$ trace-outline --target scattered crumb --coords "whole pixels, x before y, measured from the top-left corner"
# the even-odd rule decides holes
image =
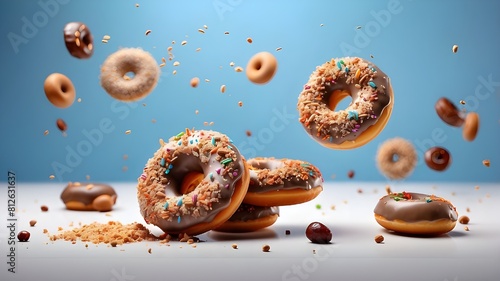
[[[475,190],[479,190],[481,188],[479,186],[475,186],[474,188]]]
[[[353,170],[349,170],[347,176],[348,174],[348,178],[352,179],[354,177],[355,173]]]
[[[138,2],[137,4],[136,2],[135,7],[138,8],[139,6]]]
[[[470,220],[470,218],[469,217],[464,215],[464,216],[459,217],[459,223],[464,224],[468,224]]]
[[[483,165],[487,167],[490,167],[490,160],[486,159],[482,161]]]
[[[356,26],[357,31],[358,30],[362,28],[361,26]]]
[[[127,134],[127,135],[131,133],[131,130],[127,130],[126,129],[125,134]]]
[[[336,210],[336,206],[335,205],[331,205],[330,209],[332,210]]]
[[[198,52],[201,51],[201,48],[198,48],[194,51]]]
[[[370,58],[374,58],[375,57],[371,54],[370,53]]]
[[[470,212],[470,208],[468,206],[466,209],[466,212]]]
[[[115,241],[113,241],[109,244],[113,247],[116,247],[118,243]]]
[[[343,200],[344,205],[345,204],[348,204],[348,200]]]
[[[456,196],[456,192],[451,192],[452,197],[453,196]]]
[[[229,35],[229,32],[227,31],[224,32],[225,35]]]
[[[123,160],[127,160],[128,159],[128,155],[126,154],[123,155]]]
[[[235,71],[238,72],[243,72],[243,68],[241,66],[237,66],[236,68],[235,66]]]
[[[62,231],[63,229],[60,225],[58,228],[58,231]]]
[[[391,194],[392,193],[391,189],[389,185],[388,184],[385,188],[387,194]]]
[[[181,42],[181,46],[182,44],[183,46],[187,44],[187,41],[185,40]]]
[[[49,134],[49,130],[45,130],[44,132],[44,136],[48,135]]]
[[[238,249],[238,245],[234,243],[235,244],[233,244],[230,246],[234,249]]]
[[[316,206],[316,209],[319,209],[317,210],[321,209],[321,204],[316,204],[315,208]]]
[[[202,29],[198,29],[198,33],[199,32],[204,34],[206,32]]]
[[[361,194],[362,192],[363,194],[363,190],[360,188],[358,188],[357,192]]]
[[[453,53],[457,53],[458,49],[458,45],[453,45],[452,47],[452,51]]]
[[[468,226],[464,226],[464,230],[466,231],[470,231],[469,230]]]
[[[46,234],[48,233],[48,230],[47,229],[43,229],[43,233]]]
[[[384,240],[384,236],[379,234],[380,235],[376,235],[374,238],[375,242],[378,243],[382,243]]]
[[[278,51],[282,50],[282,47],[278,47],[277,49],[276,47],[276,51]]]
[[[56,178],[55,177],[54,175],[50,175],[49,178],[50,179],[52,180]]]
[[[249,37],[246,39],[247,42],[251,44],[253,41],[253,39]]]
[[[320,24],[321,27],[325,26],[323,25],[325,24]]]
[[[231,68],[232,67],[235,65],[234,62],[230,62],[229,64]]]
[[[316,250],[314,249],[312,250],[313,254],[316,254]]]
[[[150,254],[152,253],[152,249],[150,247],[148,250],[149,255]]]
[[[195,110],[195,114],[198,115],[199,114],[199,110]]]
[[[34,227],[36,225],[37,221],[35,220],[30,220],[29,224],[30,224],[31,227]]]
[[[158,121],[156,119],[152,119],[151,121],[152,123],[156,123]]]
[[[467,103],[463,100],[460,100],[460,104],[465,105]]]
[[[225,93],[226,89],[226,85],[221,85],[220,90],[221,93]]]
[[[270,252],[270,246],[266,244],[267,245],[263,245],[262,247],[262,251],[265,252]]]
[[[206,25],[203,26],[204,29],[208,29],[208,26]]]
[[[249,129],[248,131],[247,129],[246,134],[248,137],[252,136],[252,133]]]
[[[146,36],[150,34],[152,31],[148,29],[149,30],[146,30],[145,34]]]
[[[291,231],[289,230],[285,230],[285,235],[290,235],[291,233]]]
[[[239,107],[242,107],[243,106],[243,102],[241,101],[239,101],[238,104]]]
[[[198,86],[199,82],[199,78],[197,77],[193,77],[190,81],[190,83],[191,87],[196,88]]]
[[[48,206],[44,205],[43,205],[40,207],[42,212],[47,212],[49,210]]]

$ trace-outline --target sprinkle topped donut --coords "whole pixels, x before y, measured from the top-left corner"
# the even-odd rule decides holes
[[[248,187],[249,177],[244,159],[228,137],[215,131],[198,131],[186,129],[186,131],[170,138],[167,143],[160,141],[161,147],[147,163],[143,173],[138,180],[138,197],[141,213],[147,222],[157,226],[167,233],[171,234],[186,233],[190,235],[199,234],[218,227],[233,215],[242,201]],[[196,179],[194,184],[186,184],[182,181]],[[188,176],[192,173],[202,175],[201,177]],[[184,190],[184,186],[190,187]]]
[[[310,135],[318,142],[324,146],[334,149],[351,149],[359,147],[371,141],[383,130],[392,112],[393,103],[393,92],[389,77],[376,66],[368,61],[355,57],[332,59],[332,60],[318,67],[311,75],[300,95],[298,101],[299,120]],[[334,111],[337,104],[348,95],[353,99],[346,109]]]

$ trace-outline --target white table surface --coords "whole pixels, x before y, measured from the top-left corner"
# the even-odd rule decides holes
[[[87,249],[84,242],[52,241],[42,232],[44,228],[55,234],[59,225],[65,230],[71,229],[70,224],[113,221],[145,223],[139,212],[134,183],[110,183],[118,193],[118,199],[113,211],[108,213],[67,211],[59,197],[66,184],[55,182],[41,184],[27,183],[17,183],[17,232],[24,229],[32,233],[29,242],[16,243],[16,274],[8,272],[7,188],[2,188],[0,196],[4,226],[0,228],[0,247],[1,253],[0,280],[93,280],[116,281],[145,280],[402,280],[462,281],[467,280],[500,280],[500,183],[483,184],[469,183],[452,184],[440,183],[393,183],[391,187],[393,191],[432,193],[452,200],[460,215],[470,216],[469,231],[464,231],[464,226],[458,223],[454,230],[446,235],[432,238],[412,237],[393,234],[380,227],[373,218],[373,210],[379,198],[385,194],[385,183],[333,182],[325,184],[324,191],[314,200],[300,205],[281,207],[279,220],[272,227],[250,234],[233,235],[210,232],[198,236],[202,241],[194,248],[186,243],[171,241],[169,247],[154,241],[126,244],[114,248],[106,244],[90,244]],[[332,244],[324,245],[310,243],[305,236],[305,228],[312,221],[321,221],[333,231]],[[381,244],[374,243],[374,237],[377,233],[384,235],[385,241]],[[271,245],[271,252],[261,252],[264,244]],[[154,226],[147,226],[157,235],[162,232]],[[41,212],[40,205],[48,205],[49,212]],[[31,218],[38,221],[35,227],[28,226]],[[239,246],[235,251],[231,246],[234,242]],[[285,230],[291,230],[291,235],[285,235]],[[322,209],[315,208],[318,203]]]

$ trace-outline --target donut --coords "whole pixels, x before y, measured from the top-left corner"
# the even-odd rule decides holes
[[[248,188],[249,178],[248,168],[244,158],[226,135],[215,131],[185,129],[187,130],[170,138],[168,142],[160,141],[160,147],[146,165],[143,173],[138,179],[137,194],[141,213],[147,223],[156,225],[166,233],[174,235],[182,233],[190,235],[200,234],[218,227],[230,218],[236,211],[242,202]]]
[[[66,108],[72,105],[74,101],[76,96],[76,92],[73,84],[71,80],[66,76],[62,74],[58,73],[52,73],[45,79],[44,86],[44,91],[49,102],[55,106],[61,108]]]
[[[465,120],[461,117],[460,112],[452,102],[448,99],[444,97],[442,97],[437,101],[435,105],[435,109],[438,115],[441,119],[442,120],[449,125],[457,127],[461,127]]]
[[[319,169],[309,163],[300,160],[267,158],[265,157],[258,157],[247,160],[250,170],[250,181],[247,193],[243,201],[244,203],[259,206],[279,206],[292,205],[307,202],[317,197],[323,189],[323,178]]]
[[[88,27],[84,24],[80,22],[71,22],[66,24],[63,30],[66,48],[72,56],[81,59],[85,59],[91,57],[93,53],[93,37]]]
[[[82,184],[78,182],[70,182],[62,192],[60,197],[64,203],[67,209],[81,211],[90,211],[94,210],[103,212],[112,210],[113,205],[116,203],[117,195],[114,189],[108,185],[100,183],[92,183]]]
[[[437,171],[443,171],[447,169],[451,163],[451,157],[449,151],[442,147],[432,147],[426,151],[424,156],[425,162],[429,168],[430,168]]]
[[[465,120],[462,131],[463,137],[466,141],[473,141],[476,137],[477,133],[479,129],[479,115],[475,112],[471,112],[466,115]]]
[[[393,92],[389,77],[376,66],[370,62],[357,57],[346,57],[333,59],[320,66],[310,75],[309,80],[299,95],[297,107],[299,114],[299,120],[308,134],[316,141],[326,147],[333,149],[353,149],[366,144],[376,137],[383,130],[391,115],[394,103]],[[344,109],[334,111],[338,103],[343,99],[349,96],[353,99],[350,105]]]
[[[438,235],[446,233],[450,231],[455,227],[458,216],[456,209],[449,201],[437,196],[418,193],[401,192],[403,193],[393,193],[382,197],[379,201],[374,210],[375,220],[382,226],[387,229],[395,232],[416,235]]]
[[[254,55],[248,62],[246,69],[246,75],[249,80],[254,83],[259,84],[264,84],[269,82],[273,77],[277,69],[277,61],[275,57],[271,53],[267,52],[261,52]]]
[[[246,204],[241,204],[237,210],[231,217],[231,218],[216,229],[214,229],[215,231],[224,232],[234,233],[251,232],[259,230],[268,227],[275,223],[279,216],[279,207],[267,207],[257,206]]]
[[[139,100],[149,94],[156,86],[159,78],[160,70],[154,58],[147,52],[137,48],[123,48],[112,54],[105,60],[101,68],[101,75],[100,77],[101,85],[109,95],[118,100],[127,102]],[[126,75],[130,72],[134,74],[132,78]]]
[[[387,177],[391,179],[402,179],[410,175],[413,171],[417,162],[417,154],[413,145],[408,141],[402,138],[394,138],[385,141],[378,149],[376,159],[379,170]]]

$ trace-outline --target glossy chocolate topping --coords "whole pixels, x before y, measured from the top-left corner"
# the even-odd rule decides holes
[[[459,127],[464,123],[464,120],[460,114],[460,112],[456,107],[449,99],[442,97],[436,102],[435,107],[436,112],[441,119],[442,120],[446,123],[452,126]]]
[[[432,221],[442,219],[448,219],[453,221],[457,221],[458,215],[456,209],[450,202],[442,198],[431,195],[416,193],[409,193],[405,192],[401,193],[393,193],[385,196],[380,199],[373,212],[389,220],[401,220],[407,222]]]
[[[273,215],[279,215],[279,207],[266,207],[256,206],[248,204],[241,204],[237,210],[228,221],[244,221],[253,220]]]
[[[368,61],[355,57],[351,57],[333,59],[318,67],[312,74],[300,95],[298,104],[299,120],[311,136],[320,142],[327,142],[337,144],[354,140],[363,132],[376,122],[386,108],[392,101],[393,94],[389,78],[375,65]],[[333,95],[338,95],[340,91],[345,91],[352,97],[352,101],[346,109],[334,111],[329,107]]]
[[[143,173],[138,180],[138,196],[141,212],[147,223],[152,223],[168,233],[175,233],[202,222],[210,222],[218,213],[229,205],[237,182],[241,178],[244,171],[244,165],[242,157],[237,149],[232,143],[227,136],[217,132],[200,130],[196,131],[187,130],[169,139],[168,143],[161,142],[161,147],[147,163]],[[180,194],[180,188],[184,176],[193,171],[203,173],[205,176],[195,189],[185,194]]]
[[[117,195],[114,189],[110,186],[105,184],[97,183],[92,183],[82,184],[78,182],[71,183],[71,181],[63,191],[60,197],[64,203],[70,202],[74,201],[83,203],[85,205],[89,205],[93,203],[94,199],[101,195],[106,194],[112,197],[113,201],[116,201]]]
[[[93,37],[90,31],[86,25],[80,22],[71,22],[65,25],[63,32],[64,34],[65,43],[68,50],[71,55],[77,58],[84,59],[91,57],[93,53]]]
[[[249,159],[247,163],[250,165],[250,186],[249,184],[248,192],[260,193],[270,191],[280,190],[301,189],[308,190],[322,185],[324,180],[323,179],[320,171],[316,167],[309,163],[297,160],[268,158],[255,158]]]

